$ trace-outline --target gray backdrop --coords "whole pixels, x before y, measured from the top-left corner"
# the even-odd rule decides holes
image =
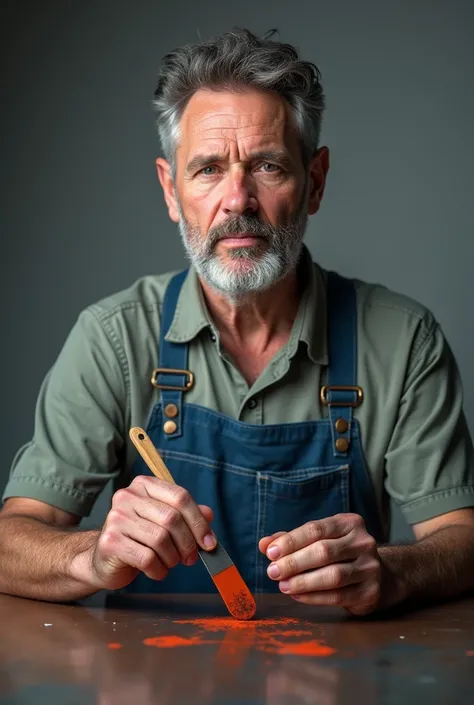
[[[472,303],[474,155],[473,118],[474,3],[470,0],[275,0],[203,1],[55,1],[12,3],[3,11],[4,61],[2,124],[1,342],[2,432],[0,486],[5,482],[15,449],[32,435],[35,402],[40,382],[56,356],[79,311],[90,302],[128,285],[140,275],[182,267],[184,260],[175,226],[169,221],[153,166],[158,147],[150,104],[160,58],[176,46],[239,25],[260,33],[278,27],[282,39],[294,44],[321,69],[328,103],[322,141],[331,148],[332,162],[322,211],[310,221],[307,241],[316,260],[343,273],[383,283],[428,304],[442,324],[459,363],[465,385],[465,407],[472,430],[474,422],[474,385],[470,371],[474,353]],[[90,521],[99,521],[110,498],[102,496]],[[408,532],[398,516],[393,537],[400,538]]]

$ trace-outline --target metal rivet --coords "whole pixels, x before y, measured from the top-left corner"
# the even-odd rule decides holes
[[[335,423],[335,428],[338,433],[345,433],[348,429],[348,423],[345,419],[341,418],[339,418]]]
[[[176,417],[178,414],[178,408],[175,404],[169,403],[171,404],[167,404],[164,411],[166,416],[172,418]]]
[[[340,452],[346,452],[348,449],[349,445],[349,441],[345,438],[338,438],[335,443],[336,449]]]
[[[175,432],[177,428],[177,424],[173,421],[166,421],[163,427],[164,432],[167,434],[171,434]]]

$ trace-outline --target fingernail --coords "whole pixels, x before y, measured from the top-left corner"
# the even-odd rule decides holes
[[[282,592],[287,592],[289,589],[289,581],[285,580],[286,581],[282,581],[279,583],[279,587]]]
[[[279,558],[280,556],[280,551],[279,547],[275,545],[268,548],[267,553],[267,557],[271,560],[275,560]]]
[[[189,566],[191,566],[195,564],[197,560],[197,556],[196,555],[192,555],[188,557],[184,563],[184,565]]]
[[[272,578],[277,578],[280,576],[280,572],[279,568],[277,564],[270,564],[270,565],[267,570],[268,575]]]
[[[216,545],[216,540],[213,534],[209,533],[204,537],[203,542],[206,547],[210,549],[214,548]]]
[[[291,595],[291,596],[293,599],[298,601],[301,600],[301,596],[299,595]]]

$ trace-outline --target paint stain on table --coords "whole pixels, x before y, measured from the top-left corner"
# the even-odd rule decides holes
[[[323,640],[314,636],[315,625],[296,618],[263,619],[244,622],[227,618],[186,619],[173,621],[173,625],[185,625],[194,629],[191,637],[185,637],[175,633],[162,636],[149,637],[143,640],[144,645],[162,648],[173,648],[220,644],[216,659],[224,665],[235,667],[242,663],[251,648],[270,654],[283,654],[310,657],[326,657],[336,653],[335,649],[325,644]],[[321,627],[316,628],[322,633]],[[216,638],[221,633],[221,639]]]
[[[143,641],[143,645],[161,648],[167,648],[186,647],[207,644],[217,643],[219,642],[202,640],[199,636],[188,638],[175,635],[167,635],[163,636],[158,636],[146,638]]]

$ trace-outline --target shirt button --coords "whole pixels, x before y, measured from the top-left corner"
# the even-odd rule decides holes
[[[212,331],[210,334],[210,338],[212,342],[216,342],[216,336]]]
[[[257,400],[255,398],[251,398],[253,399],[250,399],[247,405],[249,409],[253,409],[252,410],[256,408],[258,404]]]

